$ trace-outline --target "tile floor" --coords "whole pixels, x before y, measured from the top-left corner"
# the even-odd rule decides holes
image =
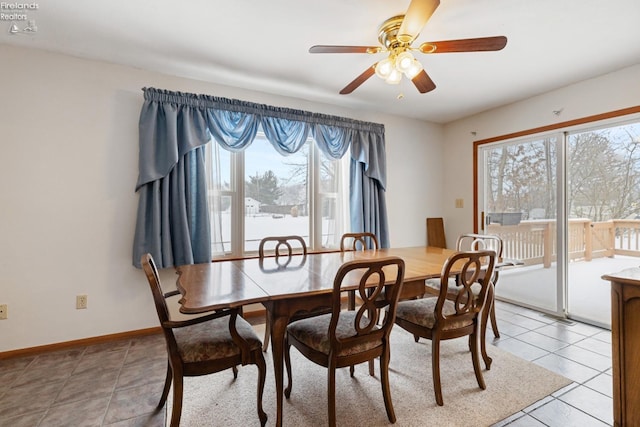
[[[160,427],[165,425],[165,410],[154,410],[163,386],[166,365],[163,337],[158,335],[40,354],[36,356],[0,360],[0,427],[63,426]],[[573,380],[572,384],[498,423],[494,427],[550,426],[555,427],[612,426],[611,332],[581,323],[563,321],[545,316],[538,312],[498,301],[497,308],[501,338],[494,340],[491,332],[487,334],[492,344]]]

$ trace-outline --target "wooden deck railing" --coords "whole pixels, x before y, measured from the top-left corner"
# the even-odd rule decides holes
[[[620,255],[640,257],[640,220],[612,220],[600,222],[594,222],[588,219],[570,219],[568,224],[569,244],[569,259],[590,261],[594,258],[609,257]],[[526,265],[543,264],[544,268],[549,268],[552,262],[556,260],[556,222],[552,220],[526,220],[517,225],[509,225],[491,224],[486,226],[486,233],[500,236],[503,240],[503,257],[521,260]]]

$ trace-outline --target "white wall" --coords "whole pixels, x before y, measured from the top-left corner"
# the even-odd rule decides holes
[[[447,124],[444,129],[444,169],[445,191],[443,197],[445,224],[447,242],[450,247],[455,244],[454,236],[473,230],[473,141],[485,139],[554,124],[640,105],[640,64],[622,70],[578,83],[522,101]],[[455,208],[455,198],[463,198],[465,202],[463,210]],[[552,112],[562,110],[558,116]]]
[[[141,87],[151,87],[233,98],[381,123],[386,126],[388,177],[387,199],[392,246],[421,245],[425,243],[425,217],[443,215],[441,206],[444,152],[442,126],[423,122],[312,103],[304,100],[280,97],[159,74],[142,70],[39,51],[0,45],[1,70],[0,89],[0,119],[2,163],[0,170],[0,304],[8,304],[9,319],[0,321],[0,352],[157,326],[157,322],[146,280],[142,272],[131,266],[131,251],[137,205],[136,183],[138,154],[137,128],[139,112],[143,101]],[[88,294],[88,310],[75,310],[76,294]],[[170,270],[161,275],[169,287],[176,278]]]

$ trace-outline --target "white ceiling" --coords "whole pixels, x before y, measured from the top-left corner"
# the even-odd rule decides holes
[[[338,95],[339,91],[383,55],[353,54],[308,54],[309,47],[316,44],[355,45],[377,45],[378,27],[386,18],[406,12],[410,0],[135,0],[45,0],[36,3],[39,9],[22,12],[36,21],[37,33],[9,35],[10,21],[1,20],[0,43],[28,46],[222,84],[358,109],[378,111],[443,123],[636,64],[640,63],[640,0],[443,0],[414,44],[430,41],[503,35],[508,38],[508,45],[500,52],[448,53],[437,55],[416,54],[437,86],[433,92],[419,94],[409,80],[394,87],[373,76],[350,95]],[[18,28],[24,28],[26,21],[17,21]]]

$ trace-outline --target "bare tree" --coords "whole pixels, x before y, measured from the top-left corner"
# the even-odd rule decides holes
[[[526,215],[533,209],[537,208],[549,213],[555,211],[555,171],[556,167],[555,140],[545,139],[526,142],[516,145],[504,146],[499,149],[492,151],[488,161],[488,189],[489,193],[488,208],[490,212],[519,212]]]
[[[569,139],[569,187],[570,212],[573,216],[589,218],[595,221],[601,221],[618,218],[625,218],[634,213],[637,208],[635,204],[640,194],[638,189],[640,173],[640,149],[630,128],[620,127],[603,130],[587,132],[571,135]]]

